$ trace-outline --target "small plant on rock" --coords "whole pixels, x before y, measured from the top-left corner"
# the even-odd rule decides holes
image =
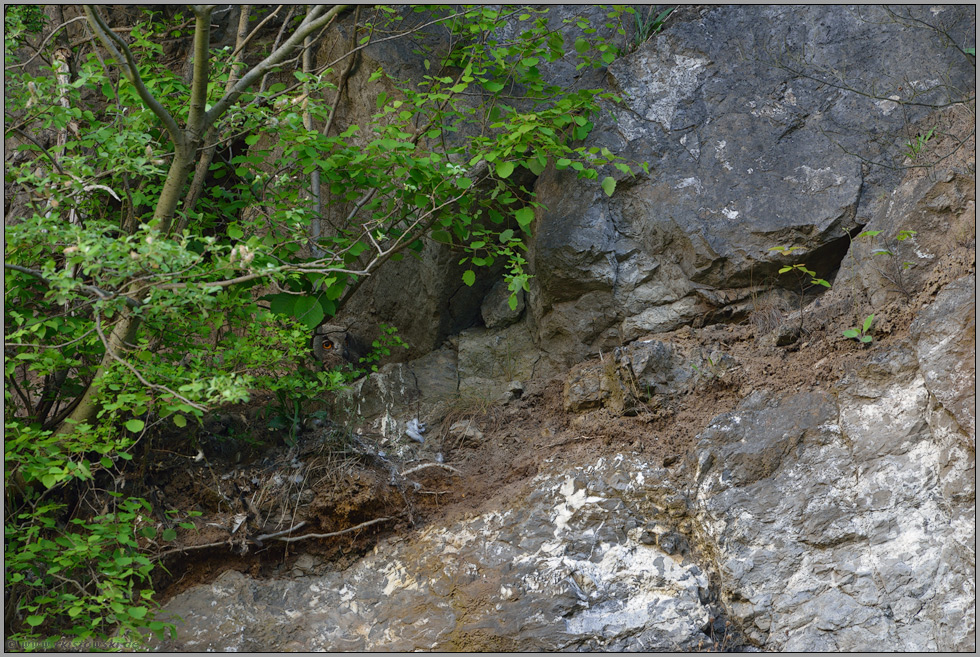
[[[653,5],[648,7],[646,16],[642,18],[639,9],[634,14],[635,23],[634,42],[634,51],[640,45],[661,31],[667,19],[675,9],[674,7],[669,7],[661,11],[657,5]]]
[[[800,334],[803,330],[803,309],[806,291],[816,284],[830,289],[831,285],[827,280],[816,277],[816,272],[807,268],[805,264],[801,263],[792,265],[788,265],[780,268],[778,272],[780,275],[793,272],[797,277],[799,286],[800,312]],[[787,255],[803,247],[797,246],[790,247],[782,246],[769,248],[770,251],[778,251]]]
[[[878,230],[872,230],[864,231],[858,235],[856,239],[870,239],[872,246],[872,256],[884,256],[887,260],[888,266],[881,267],[872,261],[871,266],[880,276],[894,285],[896,289],[904,295],[906,299],[911,300],[912,294],[904,272],[911,268],[914,263],[907,261],[899,262],[899,257],[892,249],[898,250],[898,243],[914,238],[917,232],[913,230],[903,229],[897,232],[891,245],[877,237],[884,231]]]
[[[910,160],[915,160],[933,136],[936,129],[935,126],[925,134],[919,133],[906,142],[906,149],[905,153]]]
[[[874,338],[870,335],[869,331],[875,317],[875,315],[871,313],[864,321],[860,328],[856,327],[843,331],[843,335],[845,338],[854,339],[864,344],[868,344],[872,342]]]

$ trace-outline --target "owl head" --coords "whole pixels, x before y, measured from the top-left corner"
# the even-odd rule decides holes
[[[350,333],[347,327],[337,325],[323,324],[316,329],[312,338],[312,349],[315,356],[323,365],[324,369],[334,369],[349,363],[357,363],[361,356],[357,341]]]

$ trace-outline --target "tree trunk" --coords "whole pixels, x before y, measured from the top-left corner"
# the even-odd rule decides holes
[[[132,344],[140,324],[139,318],[133,315],[128,307],[122,311],[123,315],[120,320],[114,327],[107,339],[106,351],[100,364],[95,376],[83,395],[81,400],[70,415],[59,426],[56,433],[60,435],[72,433],[75,429],[75,425],[83,423],[95,426],[99,409],[96,399],[99,389],[99,384],[107,366],[114,360],[112,354],[122,357],[127,344]]]

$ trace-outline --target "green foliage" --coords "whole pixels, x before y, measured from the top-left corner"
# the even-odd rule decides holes
[[[861,232],[855,239],[860,240],[865,239],[870,241],[872,246],[871,255],[880,260],[879,256],[884,258],[884,267],[872,261],[870,265],[880,276],[894,285],[897,291],[901,292],[907,299],[911,299],[912,293],[909,287],[909,283],[905,276],[904,272],[912,267],[913,263],[909,261],[901,261],[897,253],[901,243],[914,238],[917,233],[913,230],[903,229],[898,231],[891,240],[881,236],[882,230],[871,230]]]
[[[804,301],[807,290],[815,286],[819,286],[830,288],[831,284],[826,279],[816,277],[816,272],[808,268],[802,263],[783,266],[777,271],[781,275],[790,273],[795,275],[798,283],[799,304],[800,306],[799,314],[800,318],[799,329],[801,334],[804,326]],[[803,247],[797,246],[788,247],[786,246],[778,246],[769,248],[770,251],[778,251],[785,255],[789,255]]]
[[[873,337],[868,333],[876,315],[872,314],[866,318],[861,326],[843,331],[843,335],[845,338],[854,339],[862,343],[867,344],[873,342]]]
[[[399,347],[405,349],[411,348],[397,333],[397,328],[386,324],[380,324],[380,336],[372,342],[371,348],[367,355],[359,360],[360,362],[370,368],[373,373],[378,371],[377,363],[383,359],[391,355],[392,348]]]
[[[148,583],[153,564],[144,551],[147,541],[156,538],[157,529],[149,518],[152,508],[145,500],[108,492],[103,512],[89,517],[67,516],[68,505],[58,499],[67,491],[93,485],[96,480],[117,476],[116,464],[132,458],[127,451],[134,440],[116,433],[89,427],[65,440],[15,421],[5,424],[5,464],[7,503],[5,519],[5,558],[6,588],[24,616],[25,626],[6,637],[15,641],[33,641],[51,636],[55,631],[79,641],[104,637],[118,629],[114,642],[129,645],[140,641],[138,629],[148,629],[162,636],[166,631],[173,632],[173,625],[154,620],[156,606]]]
[[[783,274],[791,272],[795,272],[801,277],[810,277],[810,285],[818,285],[830,288],[831,284],[826,280],[821,278],[817,278],[815,271],[809,269],[802,263],[785,266],[779,269],[778,273]],[[783,246],[778,246],[769,248],[770,251],[778,251],[787,255],[798,249],[803,248],[798,246],[789,247]]]
[[[661,31],[667,19],[675,9],[673,6],[662,10],[656,5],[647,6],[647,12],[645,17],[641,17],[641,10],[632,9],[634,13],[635,24],[634,41],[634,49]]]
[[[4,51],[5,59],[9,59],[16,49],[20,47],[21,42],[26,34],[38,34],[42,31],[46,22],[42,5],[7,5],[4,9]]]
[[[924,134],[918,133],[910,140],[905,143],[907,149],[905,153],[908,158],[915,160],[919,155],[927,144],[932,138],[936,129],[935,127],[934,127]]]
[[[614,194],[617,180],[609,172],[633,176],[633,168],[605,148],[584,145],[603,102],[618,102],[616,95],[600,89],[571,91],[546,83],[542,68],[567,56],[578,68],[607,66],[621,52],[584,18],[550,27],[545,10],[481,7],[380,8],[358,36],[366,44],[378,33],[395,34],[413,12],[447,26],[453,37],[438,50],[424,51],[428,72],[417,82],[404,81],[390,71],[376,70],[364,92],[375,95],[375,113],[361,125],[332,126],[338,71],[278,72],[274,82],[247,89],[224,105],[227,84],[236,73],[229,51],[212,51],[203,89],[160,65],[164,39],[181,38],[183,15],[175,10],[149,11],[126,38],[138,78],[118,75],[112,57],[82,45],[68,85],[47,68],[34,76],[13,68],[5,81],[7,142],[20,144],[4,175],[11,195],[5,246],[5,424],[12,439],[5,449],[8,510],[4,525],[11,601],[25,616],[24,638],[57,627],[79,637],[106,636],[112,628],[164,630],[152,618],[144,500],[118,498],[93,517],[74,517],[60,500],[93,494],[95,479],[132,458],[131,448],[161,421],[182,427],[222,404],[243,402],[257,389],[272,391],[287,441],[293,441],[310,404],[404,346],[393,328],[385,327],[359,372],[315,372],[307,368],[309,331],[339,311],[357,285],[386,262],[421,250],[428,239],[458,248],[465,284],[473,285],[478,268],[503,264],[513,308],[518,290],[528,290],[526,246],[539,205],[529,187],[549,165]],[[6,12],[6,53],[43,24],[38,9],[22,5]],[[228,107],[192,129],[167,124],[189,121],[195,92],[205,108]],[[45,146],[32,135],[58,135],[57,146]],[[73,421],[79,408],[95,409],[85,420]]]

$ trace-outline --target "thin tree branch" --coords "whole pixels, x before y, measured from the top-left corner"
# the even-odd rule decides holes
[[[65,22],[53,29],[51,33],[47,36],[37,48],[35,54],[25,62],[11,65],[4,68],[5,71],[8,71],[26,66],[39,56],[44,47],[47,43],[55,34],[68,25],[77,21],[86,20],[88,19],[84,16],[78,16]]]
[[[27,413],[27,417],[32,417],[35,412],[34,408],[26,394],[21,389],[17,384],[13,376],[8,376],[7,379],[11,386],[23,403],[25,410]]]
[[[259,23],[249,34],[239,41],[239,45],[236,45],[236,48],[232,53],[230,58],[234,60],[245,47],[258,33],[264,25],[275,17],[284,6],[285,5],[279,5],[273,12]],[[251,6],[243,5],[242,10],[251,9]]]
[[[139,74],[137,65],[131,51],[128,46],[120,37],[110,30],[100,15],[93,6],[85,5],[84,9],[90,26],[104,46],[112,53],[124,75],[136,89],[138,94],[146,105],[163,123],[178,149],[186,142],[183,132],[179,128],[174,119],[158,100],[149,92]]]
[[[71,345],[82,340],[95,331],[91,329],[81,336],[68,342],[55,345],[45,345],[29,343],[18,343],[4,342],[4,347],[18,347],[42,349],[61,349]]]
[[[106,352],[111,358],[125,367],[138,378],[141,383],[147,388],[165,391],[183,402],[201,411],[207,410],[205,407],[194,402],[165,386],[151,383],[132,365],[115,353],[109,341],[104,334],[101,327],[101,321],[98,313],[98,309],[94,307],[93,311],[95,316],[95,328],[106,349]]]
[[[329,538],[345,534],[362,529],[375,524],[392,520],[392,517],[384,517],[365,522],[340,531],[320,534],[313,533],[295,537],[286,537],[288,536],[277,537],[274,539],[284,542],[294,542],[311,538]]]
[[[22,130],[18,127],[11,129],[30,141],[40,149],[62,175],[68,175],[57,160],[49,153],[47,149],[32,136]]]
[[[299,529],[308,523],[305,521],[300,521],[299,523],[285,530],[270,534],[265,534],[255,537],[254,540],[258,543],[265,540],[276,539],[282,536],[288,535],[294,531]]]
[[[459,470],[451,466],[440,463],[426,463],[421,465],[411,468],[400,473],[402,477],[419,471],[425,469],[434,467],[444,469],[459,476]]]
[[[121,298],[132,308],[139,308],[142,304],[136,300],[116,292],[110,292],[94,286],[84,284],[78,285],[78,289],[83,292],[100,300],[107,301],[116,298]],[[16,271],[38,278],[42,280],[50,285],[50,281],[46,278],[42,272],[13,264],[4,262],[4,268]]]
[[[237,99],[269,70],[277,66],[289,57],[292,53],[304,40],[306,36],[318,30],[329,22],[337,15],[351,6],[349,5],[336,5],[324,13],[323,6],[316,6],[303,21],[294,33],[276,50],[242,77],[235,85],[233,89],[216,102],[206,114],[208,125],[224,113]]]

